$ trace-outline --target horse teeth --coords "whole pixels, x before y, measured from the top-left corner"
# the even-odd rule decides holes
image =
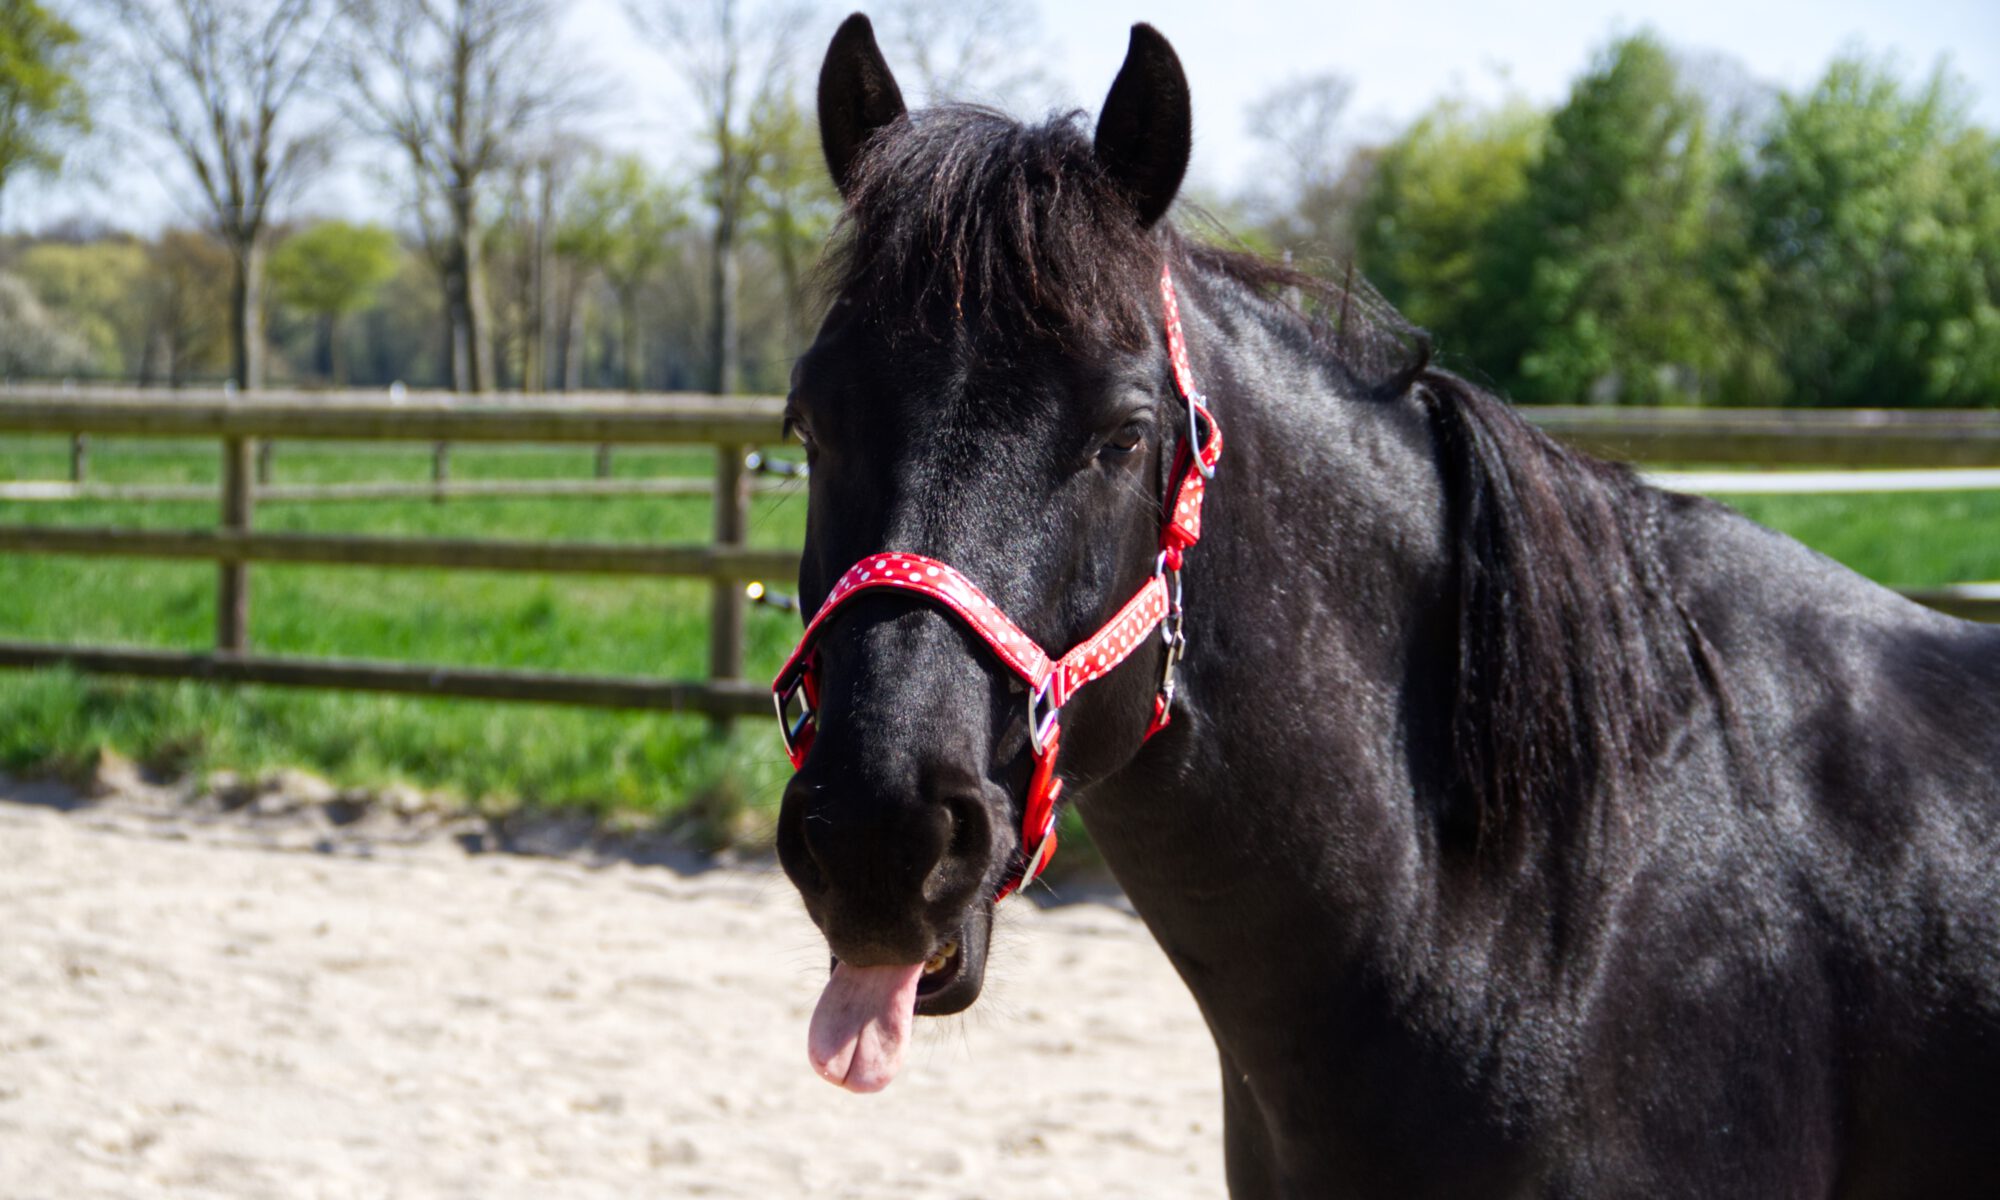
[[[936,954],[926,962],[923,973],[928,976],[942,970],[957,950],[956,941],[951,941],[942,946]]]

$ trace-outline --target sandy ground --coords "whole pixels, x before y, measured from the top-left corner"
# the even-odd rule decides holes
[[[63,796],[0,780],[0,1197],[856,1197],[1172,1197],[1221,1195],[1219,1103],[1213,1051],[1192,1003],[1136,919],[1105,904],[1004,905],[986,997],[966,1017],[924,1022],[903,1075],[884,1095],[851,1097],[814,1078],[804,1056],[807,1019],[825,973],[824,951],[783,878],[768,869],[700,871],[466,852],[447,836],[388,845],[357,836],[329,842],[297,824],[185,819],[115,804],[64,809]]]

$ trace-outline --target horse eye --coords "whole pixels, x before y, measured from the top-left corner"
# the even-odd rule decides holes
[[[814,445],[810,429],[796,412],[788,411],[785,415],[781,431],[781,438],[796,437],[803,447],[811,449]]]
[[[1105,440],[1099,451],[1101,457],[1122,457],[1135,452],[1143,440],[1145,432],[1145,423],[1138,421],[1132,421],[1127,423]]]

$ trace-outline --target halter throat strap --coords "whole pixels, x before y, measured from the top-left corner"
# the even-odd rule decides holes
[[[969,626],[1002,665],[1024,683],[1028,699],[1028,728],[1034,764],[1022,821],[1022,864],[1005,879],[994,901],[1034,881],[1057,847],[1055,824],[1063,783],[1056,770],[1061,738],[1060,711],[1079,688],[1109,673],[1160,630],[1164,663],[1146,738],[1170,723],[1178,663],[1187,647],[1182,616],[1180,573],[1186,551],[1200,540],[1202,502],[1223,448],[1221,431],[1194,381],[1169,266],[1162,266],[1160,285],[1168,355],[1175,386],[1188,411],[1188,434],[1179,442],[1170,479],[1179,481],[1165,495],[1160,549],[1152,575],[1124,605],[1089,637],[1059,657],[1051,656],[962,573],[942,561],[912,553],[885,551],[867,556],[840,576],[773,683],[774,703],[793,769],[802,768],[816,735],[819,700],[817,644],[825,626],[841,606],[864,592],[886,589],[914,592],[935,602]]]

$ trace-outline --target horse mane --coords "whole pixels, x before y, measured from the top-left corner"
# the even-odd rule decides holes
[[[937,336],[990,324],[1075,345],[1141,346],[1155,317],[1153,296],[1162,261],[1225,278],[1263,297],[1288,319],[1303,322],[1314,346],[1364,397],[1388,403],[1414,395],[1430,414],[1447,495],[1457,578],[1457,678],[1451,742],[1460,804],[1450,816],[1483,846],[1519,843],[1501,832],[1547,832],[1604,815],[1582,799],[1639,779],[1695,685],[1720,688],[1704,641],[1674,593],[1663,553],[1664,495],[1643,485],[1629,470],[1564,449],[1495,396],[1431,364],[1431,342],[1353,272],[1334,282],[1238,249],[1186,239],[1165,220],[1149,231],[1095,161],[1086,114],[1071,111],[1031,125],[979,106],[942,104],[881,129],[853,165],[845,211],[820,271],[823,286],[881,313],[894,336]]]
[[[1473,802],[1474,836],[1484,846],[1499,832],[1520,833],[1524,821],[1544,832],[1591,836],[1578,822],[1603,819],[1609,808],[1581,804],[1582,797],[1614,797],[1641,782],[1696,690],[1708,689],[1728,711],[1712,650],[1682,603],[1665,557],[1664,529],[1670,497],[1642,483],[1629,468],[1582,455],[1556,443],[1498,398],[1444,371],[1427,369],[1415,384],[1428,407],[1445,482],[1457,579],[1457,691],[1452,740],[1460,786]]]
[[[1446,824],[1484,849],[1524,848],[1523,836],[1552,835],[1567,845],[1591,836],[1612,809],[1585,799],[1623,793],[1641,781],[1694,694],[1705,691],[1716,703],[1732,755],[1742,756],[1714,652],[1679,597],[1666,557],[1664,526],[1673,498],[1646,484],[1629,468],[1568,449],[1542,432],[1502,398],[1430,363],[1431,342],[1352,272],[1333,282],[1251,254],[1195,246],[1191,260],[1255,291],[1309,331],[1316,350],[1334,361],[1360,395],[1381,403],[1415,396],[1429,416],[1448,503],[1448,530],[1456,575],[1456,677],[1451,742],[1458,803],[1447,807]]]

